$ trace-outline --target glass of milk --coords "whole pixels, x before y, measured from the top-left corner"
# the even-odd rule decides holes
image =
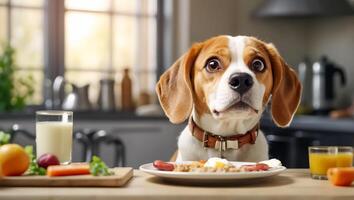
[[[36,154],[38,159],[42,155],[47,153],[55,155],[59,160],[61,164],[69,164],[71,161],[72,148],[73,128],[73,112],[69,111],[58,111],[51,110],[47,111],[36,111]]]

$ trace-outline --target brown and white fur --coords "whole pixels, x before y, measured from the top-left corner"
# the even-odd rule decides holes
[[[180,123],[192,116],[196,124],[202,129],[215,135],[226,136],[245,133],[257,125],[265,108],[270,100],[272,101],[271,108],[272,117],[277,126],[284,127],[289,125],[300,102],[301,86],[295,73],[284,61],[272,44],[268,44],[253,37],[243,36],[234,37],[222,35],[195,44],[161,76],[156,89],[162,108],[172,123]],[[178,139],[178,152],[177,161],[206,159],[219,156],[219,152],[214,149],[203,147],[201,142],[194,138],[187,125]],[[247,144],[236,150],[226,150],[223,155],[226,159],[234,161],[251,161],[255,162],[268,159],[268,145],[263,133],[259,131],[255,144]],[[253,80],[253,86],[242,95],[230,88],[230,77],[238,73],[245,73],[251,76]],[[255,70],[254,65],[255,59],[261,60],[264,65],[264,69],[260,71]],[[217,60],[219,67],[215,70],[209,67],[211,59]]]

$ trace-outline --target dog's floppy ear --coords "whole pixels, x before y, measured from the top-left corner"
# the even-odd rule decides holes
[[[188,52],[178,59],[160,78],[157,84],[156,89],[160,103],[165,113],[169,119],[173,123],[180,123],[187,119],[191,113],[193,106],[193,90],[191,80],[192,68],[197,57],[200,51],[202,44],[200,43],[196,43],[190,48]]]
[[[271,107],[272,115],[274,122],[280,127],[288,127],[297,109],[300,102],[301,96],[301,92],[302,88],[299,80],[294,70],[289,67],[284,61],[276,49],[272,44],[267,44],[267,48],[269,53],[272,67],[273,78],[272,99]]]

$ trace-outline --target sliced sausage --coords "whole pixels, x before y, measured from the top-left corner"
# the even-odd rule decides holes
[[[163,160],[157,160],[153,162],[153,166],[159,170],[166,171],[173,171],[174,169],[174,165],[170,163],[162,161]]]
[[[270,167],[266,164],[260,163],[258,163],[254,165],[245,165],[241,166],[241,171],[249,172],[256,171],[267,171]]]

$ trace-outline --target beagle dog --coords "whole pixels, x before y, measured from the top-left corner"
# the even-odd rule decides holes
[[[160,103],[165,113],[172,123],[181,123],[189,118],[189,123],[178,138],[178,148],[177,161],[206,160],[211,157],[223,157],[232,161],[247,161],[256,162],[268,159],[268,146],[265,137],[258,127],[262,113],[271,99],[271,112],[273,120],[278,127],[285,127],[290,124],[300,102],[301,92],[301,85],[296,74],[284,61],[273,44],[268,44],[256,38],[247,36],[234,36],[220,35],[195,44],[181,57],[161,76],[156,88]]]

